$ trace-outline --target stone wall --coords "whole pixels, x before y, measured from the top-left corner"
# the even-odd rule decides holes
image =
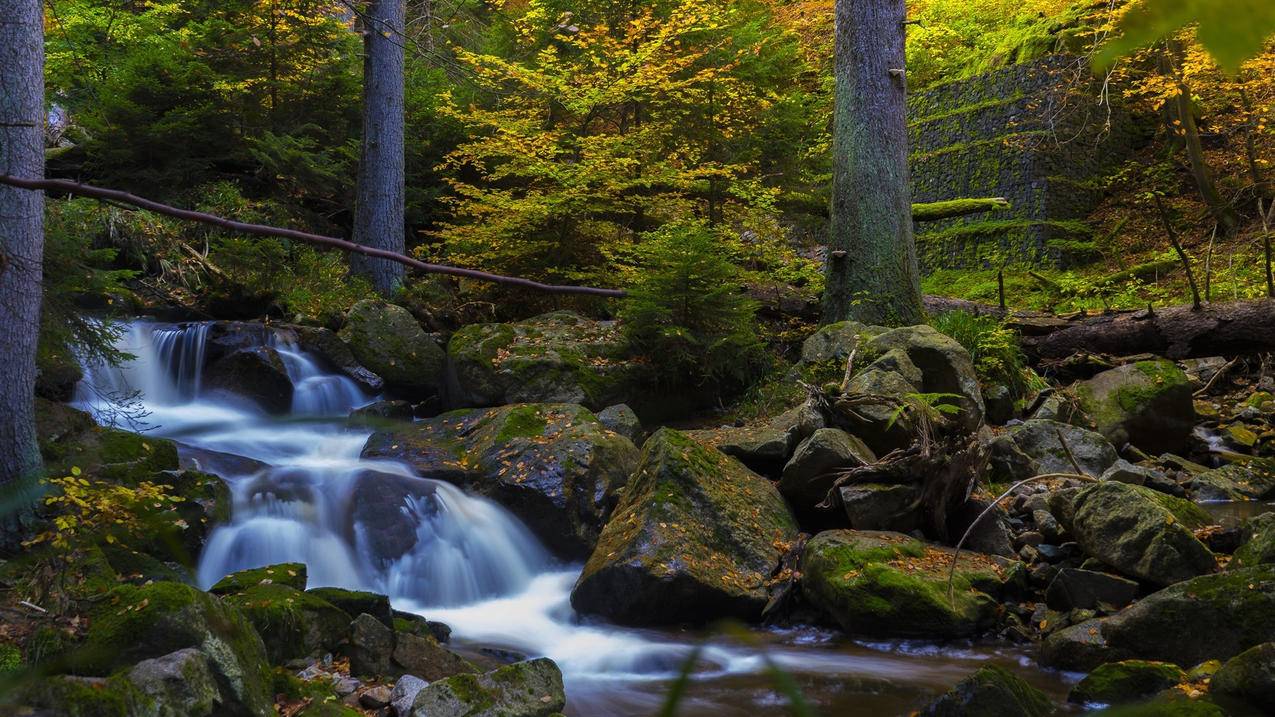
[[[1011,209],[943,221],[919,223],[916,228],[917,248],[925,274],[939,268],[996,267],[1006,263],[1065,266],[1093,257],[1092,234],[1083,221],[1102,197],[1094,181],[1127,156],[1128,148],[1138,142],[1138,132],[1127,111],[1098,104],[1098,90],[1084,58],[1055,55],[969,79],[950,82],[913,95],[908,101],[913,202],[929,202],[968,197],[1003,196],[1011,202]]]

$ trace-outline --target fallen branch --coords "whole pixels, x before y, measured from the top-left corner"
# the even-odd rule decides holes
[[[1235,357],[1219,369],[1201,389],[1193,393],[1193,397],[1198,398],[1207,395],[1214,385],[1237,364],[1241,357]]]
[[[53,191],[127,204],[149,211],[183,220],[212,225],[231,231],[247,234],[284,238],[396,262],[426,273],[447,275],[487,282],[510,285],[553,294],[574,294],[618,298],[626,296],[625,290],[546,284],[523,278],[506,276],[452,266],[427,263],[399,253],[365,246],[343,239],[313,234],[296,230],[239,222],[203,212],[181,209],[132,195],[126,192],[87,185],[65,180],[48,179],[36,180],[0,175],[0,184],[33,190]]]

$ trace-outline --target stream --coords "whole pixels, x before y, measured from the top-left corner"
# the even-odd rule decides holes
[[[208,324],[164,324],[139,320],[129,325],[119,347],[136,358],[122,367],[88,367],[74,402],[101,419],[117,414],[111,400],[131,394],[145,415],[118,426],[176,440],[186,460],[197,455],[202,467],[228,481],[234,498],[233,521],[212,531],[199,562],[197,583],[205,589],[229,572],[284,562],[305,562],[311,587],[333,586],[388,594],[396,609],[411,611],[452,626],[452,647],[458,651],[501,650],[521,656],[549,656],[562,668],[572,717],[650,715],[657,711],[670,684],[695,646],[702,646],[701,659],[680,714],[727,716],[779,713],[786,702],[768,673],[768,661],[791,674],[807,699],[827,716],[907,714],[990,660],[1008,667],[1061,702],[1068,686],[1068,677],[1036,667],[1024,649],[1004,645],[855,642],[834,631],[816,628],[751,630],[747,639],[703,632],[620,628],[574,614],[568,596],[582,566],[557,561],[519,520],[497,504],[448,484],[416,478],[405,465],[359,458],[371,429],[347,426],[349,411],[377,399],[277,335],[270,341],[284,361],[295,389],[290,416],[268,416],[249,401],[205,388],[202,379]],[[366,525],[355,517],[354,485],[370,471],[433,484],[398,507],[416,524],[415,547],[395,560],[376,559],[366,542]]]

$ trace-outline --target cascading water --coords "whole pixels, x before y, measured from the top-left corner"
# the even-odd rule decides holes
[[[457,642],[553,658],[565,672],[571,713],[578,715],[650,715],[692,648],[685,636],[621,629],[581,620],[570,607],[568,594],[581,568],[556,562],[522,523],[497,504],[444,483],[417,478],[405,465],[359,458],[370,431],[346,422],[349,411],[374,399],[345,376],[329,372],[281,332],[264,339],[281,357],[294,388],[291,417],[270,416],[245,400],[205,388],[202,381],[209,334],[208,323],[169,325],[141,321],[131,324],[119,347],[136,358],[119,368],[88,366],[75,403],[101,417],[116,415],[119,396],[133,396],[134,427],[177,441],[184,458],[224,477],[234,497],[233,519],[213,531],[201,557],[196,580],[205,588],[232,571],[284,562],[305,562],[311,584],[371,590],[389,595],[396,606],[451,624]],[[891,647],[827,646],[830,636],[817,631],[763,634],[767,657],[781,667],[804,675],[807,689],[817,690],[831,711],[854,705],[874,714],[914,702],[916,685],[946,687],[962,677],[986,652],[947,653],[938,661]],[[704,646],[697,678],[701,694],[683,707],[682,714],[751,715],[759,705],[783,703],[763,674],[767,664],[757,650],[719,639]]]

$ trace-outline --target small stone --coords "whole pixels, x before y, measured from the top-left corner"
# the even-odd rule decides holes
[[[1035,547],[1045,542],[1044,537],[1040,532],[1034,531],[1027,531],[1018,535],[1014,540],[1015,545],[1019,547],[1030,546]]]
[[[411,675],[403,675],[396,682],[390,694],[390,703],[397,714],[401,716],[410,714],[413,702],[420,691],[428,686],[428,682],[418,677]]]
[[[1033,520],[1036,524],[1038,530],[1047,542],[1053,543],[1059,542],[1062,536],[1062,529],[1058,522],[1048,510],[1035,510],[1032,515]]]
[[[358,680],[352,677],[347,676],[343,676],[333,680],[333,688],[337,695],[343,697],[351,694],[355,692],[361,687],[362,683]]]
[[[379,709],[392,703],[392,691],[389,686],[380,685],[370,689],[359,696],[359,704],[363,707],[369,709]]]

